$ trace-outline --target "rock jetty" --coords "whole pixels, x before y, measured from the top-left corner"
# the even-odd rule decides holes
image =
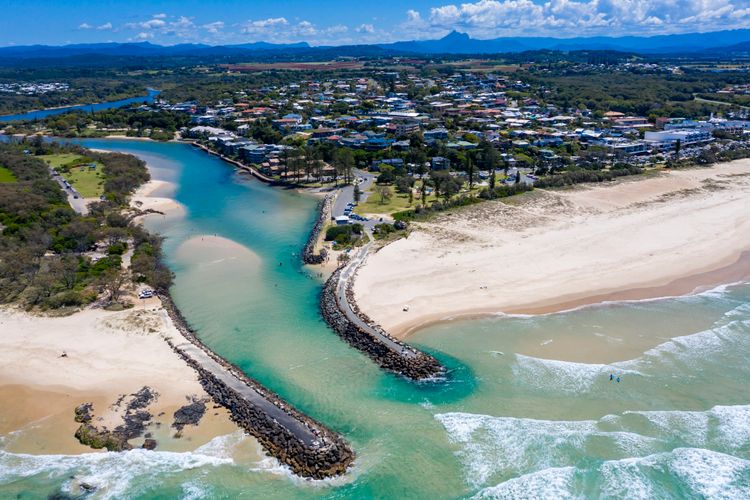
[[[425,381],[441,379],[445,374],[445,368],[433,357],[391,337],[379,326],[359,311],[351,289],[351,281],[343,278],[342,273],[352,271],[343,266],[333,273],[324,285],[320,300],[321,313],[328,325],[344,340],[367,355],[383,368],[397,374],[416,381]]]
[[[310,235],[303,249],[302,255],[302,259],[305,264],[322,264],[326,258],[325,248],[319,254],[315,254],[315,247],[321,232],[330,218],[334,198],[336,194],[329,193],[322,199],[318,205],[318,217],[314,225]]]
[[[344,439],[320,423],[301,413],[278,396],[247,376],[238,368],[215,354],[199,341],[168,295],[161,294],[162,301],[173,322],[188,341],[180,343],[169,341],[173,349],[198,373],[199,381],[214,401],[228,409],[233,420],[242,428],[257,439],[268,453],[287,465],[296,474],[307,478],[321,479],[343,474],[353,462],[355,455]]]

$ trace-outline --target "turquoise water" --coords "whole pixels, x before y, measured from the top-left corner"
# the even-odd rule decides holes
[[[453,371],[449,383],[417,386],[385,373],[334,335],[320,319],[316,302],[322,284],[299,264],[299,254],[314,216],[315,199],[239,177],[227,164],[183,144],[89,140],[87,146],[135,153],[149,162],[154,177],[175,184],[170,194],[187,209],[184,218],[151,218],[148,225],[166,236],[165,254],[176,275],[175,300],[209,346],[302,410],[344,435],[359,455],[349,475],[328,481],[306,481],[292,476],[271,459],[250,463],[237,459],[235,451],[243,439],[239,434],[221,437],[191,453],[143,452],[73,456],[27,456],[0,452],[0,497],[20,495],[34,498],[59,491],[74,492],[72,476],[100,485],[99,497],[132,498],[459,498],[478,496],[504,498],[612,497],[621,498],[741,498],[750,496],[750,287],[745,285],[716,290],[692,297],[607,305],[542,317],[501,317],[446,323],[418,332],[410,341],[440,357]],[[179,250],[184,242],[206,233],[231,239],[255,253],[260,262],[253,266],[234,260],[218,262]],[[610,373],[621,377],[620,383],[608,381]]]
[[[82,105],[77,105],[53,109],[40,110],[17,114],[7,115],[0,115],[0,122],[6,122],[28,120],[37,120],[56,115],[67,113],[73,111],[92,112],[119,108],[135,104],[152,103],[161,91],[153,89],[147,89],[147,95],[133,98],[122,99],[117,101],[106,102]]]

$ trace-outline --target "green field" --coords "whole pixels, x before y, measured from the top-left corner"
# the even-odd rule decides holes
[[[68,153],[62,154],[44,155],[40,157],[61,174],[80,194],[83,198],[97,198],[103,194],[104,177],[102,171],[103,165],[98,162],[94,162],[87,158],[81,155]],[[93,163],[97,166],[92,170],[89,165]]]
[[[377,186],[373,190],[368,191],[368,197],[367,201],[361,202],[356,206],[354,212],[361,215],[376,214],[382,215],[386,214],[390,214],[411,208],[417,204],[419,200],[415,200],[411,206],[407,194],[400,194],[396,193],[394,188],[390,186],[391,198],[385,201],[385,203],[381,203]]]
[[[4,167],[0,166],[0,183],[15,183],[17,180],[15,176],[11,171]]]

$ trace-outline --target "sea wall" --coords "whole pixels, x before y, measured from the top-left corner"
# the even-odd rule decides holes
[[[319,236],[326,224],[330,219],[330,215],[335,197],[335,193],[329,193],[320,201],[317,208],[318,212],[318,216],[308,239],[302,251],[302,259],[305,264],[322,264],[326,258],[325,250],[321,250],[320,254],[315,254],[315,249]]]
[[[420,381],[434,380],[443,377],[445,373],[444,367],[432,356],[420,351],[389,336],[388,339],[411,352],[408,356],[398,352],[376,338],[372,334],[350,320],[342,309],[337,299],[337,290],[340,274],[343,268],[339,268],[331,276],[324,285],[320,300],[321,313],[328,325],[344,340],[367,355],[380,366],[385,369],[413,380]],[[350,288],[347,286],[347,294],[350,304],[355,304]],[[371,321],[366,321],[373,329],[380,328]],[[387,333],[380,329],[380,333],[387,337]]]
[[[191,145],[200,149],[207,153],[218,157],[224,161],[231,164],[240,169],[251,174],[259,180],[272,185],[286,185],[287,183],[278,181],[263,174],[255,168],[223,155],[196,141],[195,141],[190,143]]]
[[[266,405],[271,404],[293,420],[305,431],[315,436],[313,443],[306,443],[259,404],[241,393],[241,389],[235,384],[226,383],[214,370],[209,369],[186,350],[170,341],[171,347],[198,373],[200,382],[206,391],[216,402],[229,410],[233,421],[257,439],[268,453],[290,467],[294,473],[304,477],[319,479],[344,474],[356,456],[344,439],[320,423],[301,413],[278,396],[247,376],[237,367],[215,354],[197,339],[189,325],[168,295],[163,293],[160,297],[173,322],[187,340],[235,377],[244,386],[261,395]]]

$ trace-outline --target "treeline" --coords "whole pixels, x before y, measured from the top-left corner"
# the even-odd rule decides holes
[[[171,140],[178,129],[189,125],[190,119],[189,114],[164,110],[132,108],[122,108],[91,113],[77,111],[48,117],[41,121],[32,121],[14,124],[12,130],[16,133],[34,134],[40,125],[44,128],[50,130],[54,135],[62,137],[80,137],[103,136],[112,133],[112,129],[125,129],[128,136],[141,137],[146,136],[156,140]]]
[[[694,101],[694,95],[710,93],[729,84],[742,82],[745,77],[742,73],[721,73],[693,72],[675,75],[655,74],[637,74],[622,72],[582,74],[581,73],[544,75],[528,73],[524,80],[551,90],[544,99],[565,109],[572,107],[589,110],[598,115],[611,111],[650,117],[687,117],[696,118],[710,115],[716,108],[716,104]]]
[[[78,78],[61,82],[70,84],[69,90],[51,92],[35,95],[19,95],[7,93],[0,93],[0,114],[11,114],[40,109],[102,102],[140,96],[145,94],[145,88],[141,83],[100,78],[91,79],[87,78]]]
[[[563,187],[583,183],[596,183],[610,181],[622,176],[637,175],[643,173],[643,169],[635,166],[627,166],[623,165],[614,167],[609,170],[589,170],[577,168],[572,168],[564,172],[558,174],[546,176],[540,179],[535,182],[535,187],[542,188],[546,188]]]
[[[126,284],[132,280],[146,282],[157,288],[167,288],[171,283],[171,274],[161,262],[161,239],[130,223],[130,216],[125,212],[128,197],[137,186],[149,179],[144,163],[126,155],[93,153],[72,145],[46,144],[38,140],[34,142],[0,144],[0,164],[15,174],[18,182],[0,184],[0,303],[17,302],[27,308],[52,308],[80,306],[100,298],[117,303]],[[48,166],[37,155],[82,151],[104,164],[105,200],[91,205],[88,215],[80,215],[71,209],[63,192],[50,176]],[[123,269],[121,256],[130,248],[134,249],[130,271]]]

